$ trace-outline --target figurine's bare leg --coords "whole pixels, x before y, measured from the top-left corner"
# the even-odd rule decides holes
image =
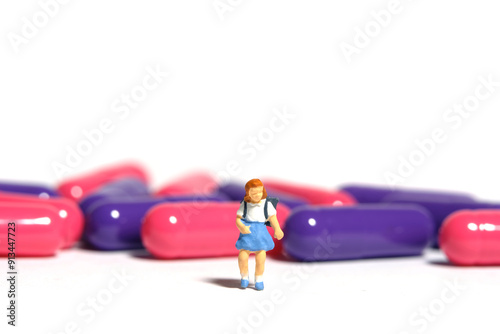
[[[264,272],[265,263],[266,257],[266,251],[262,250],[261,251],[257,251],[255,254],[256,266],[255,275],[258,276],[262,276]]]
[[[238,261],[240,272],[243,276],[243,274],[248,274],[248,260],[251,252],[243,249],[239,251]]]

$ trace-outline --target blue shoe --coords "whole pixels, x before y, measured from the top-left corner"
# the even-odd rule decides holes
[[[249,280],[245,279],[241,279],[241,288],[243,288],[243,289],[248,287],[249,284]]]
[[[263,290],[264,288],[264,283],[262,282],[256,282],[255,285],[256,290]]]

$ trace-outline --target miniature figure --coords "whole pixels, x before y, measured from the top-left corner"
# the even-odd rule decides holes
[[[239,237],[236,243],[236,247],[239,251],[238,262],[241,275],[241,288],[246,288],[249,284],[248,260],[251,253],[255,253],[256,266],[255,271],[255,288],[258,290],[264,290],[263,275],[266,256],[266,252],[274,248],[274,243],[270,235],[267,230],[266,225],[271,226],[274,230],[274,237],[278,240],[282,239],[284,235],[276,216],[276,206],[278,202],[277,198],[268,197],[263,183],[258,179],[252,179],[245,184],[245,196],[237,212],[236,225],[240,233]]]

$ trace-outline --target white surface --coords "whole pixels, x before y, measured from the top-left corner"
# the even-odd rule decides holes
[[[150,259],[141,252],[103,253],[76,249],[63,252],[56,258],[19,260],[19,325],[17,333],[58,333],[71,323],[75,323],[81,333],[128,333],[137,332],[160,333],[279,333],[283,332],[346,333],[498,333],[497,311],[500,304],[499,270],[495,268],[458,268],[444,264],[444,258],[438,251],[430,251],[422,257],[377,259],[306,264],[267,259],[264,291],[256,291],[251,287],[240,291],[237,258],[164,261]],[[108,304],[97,303],[103,309],[99,312],[93,311],[87,302],[93,298],[107,302],[109,283],[113,282],[116,272],[130,277],[125,285],[112,283],[120,292],[112,293]],[[423,320],[425,310],[429,311],[432,321]],[[252,283],[254,258],[250,257],[250,266]],[[449,289],[449,285],[457,286],[456,293]]]
[[[369,12],[388,9],[390,1],[300,1],[226,0],[233,8],[221,20],[211,0],[197,1],[69,1],[16,53],[8,39],[10,33],[21,34],[24,17],[30,19],[42,10],[37,0],[1,2],[0,7],[0,105],[1,179],[35,181],[55,185],[58,179],[52,164],[65,162],[69,151],[86,140],[85,134],[109,120],[112,129],[64,176],[75,175],[109,163],[132,158],[142,162],[151,170],[153,186],[158,186],[190,169],[204,168],[215,173],[228,170],[235,163],[241,166],[231,178],[244,181],[256,177],[274,177],[333,188],[345,182],[385,183],[384,173],[397,171],[400,156],[407,159],[418,148],[415,142],[430,138],[438,127],[446,137],[401,184],[411,187],[458,190],[499,201],[498,160],[500,91],[499,87],[461,122],[446,120],[450,108],[475,94],[483,76],[500,80],[499,3],[494,1],[401,1],[401,11],[348,63],[340,48],[341,42],[352,43],[357,31],[374,20]],[[306,265],[268,261],[265,292],[242,291],[208,283],[203,280],[237,278],[236,259],[161,262],[130,257],[127,253],[105,254],[74,250],[51,259],[21,260],[19,333],[59,333],[70,320],[82,323],[74,308],[108,284],[112,269],[129,271],[137,277],[92,323],[82,325],[85,333],[134,332],[172,332],[235,333],[239,320],[255,310],[254,302],[267,299],[274,289],[283,289],[286,300],[254,333],[308,332],[311,328],[330,333],[418,333],[407,319],[440,295],[446,280],[460,279],[468,287],[423,333],[498,333],[498,268],[461,269],[428,263],[422,258],[360,261],[320,264],[295,292],[280,278],[292,268]],[[156,86],[148,75],[156,69],[170,73],[128,114],[120,98],[144,84]],[[276,118],[276,110],[291,112],[294,117],[285,122]],[[252,137],[273,138],[252,149]]]

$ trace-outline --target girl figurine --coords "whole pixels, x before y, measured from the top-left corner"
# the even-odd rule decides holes
[[[263,279],[264,267],[266,256],[266,251],[270,250],[274,248],[274,243],[270,235],[267,231],[265,213],[265,206],[267,202],[267,214],[269,223],[274,230],[274,237],[278,240],[282,239],[284,235],[276,216],[276,210],[271,201],[266,201],[267,194],[263,184],[259,179],[252,179],[245,184],[245,196],[237,212],[236,225],[240,233],[239,237],[236,243],[236,247],[239,251],[238,262],[241,275],[241,288],[247,288],[249,283],[248,260],[251,253],[255,253],[256,266],[255,271],[255,287],[258,291],[264,289]]]

